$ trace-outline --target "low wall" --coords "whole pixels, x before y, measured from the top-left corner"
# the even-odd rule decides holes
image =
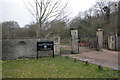
[[[55,55],[60,54],[60,48],[56,48],[59,47],[59,44],[55,44],[57,43],[53,40],[56,38],[44,38],[42,39],[3,39],[2,42],[2,58],[3,60],[10,59],[16,59],[17,58],[30,57],[28,58],[32,57],[36,57],[37,53],[37,45],[36,47],[37,43],[37,42],[44,41],[54,41],[54,45],[55,43],[54,48]],[[41,56],[52,56],[53,55],[53,51],[52,50],[50,51],[39,51],[38,53],[39,55],[38,54],[39,58]]]

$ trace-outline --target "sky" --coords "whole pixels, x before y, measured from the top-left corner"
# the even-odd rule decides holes
[[[7,21],[14,21],[19,22],[17,23],[21,26],[19,27],[22,27],[27,24],[29,24],[29,23],[34,21],[35,20],[34,18],[27,9],[23,2],[25,0],[0,0],[0,22]],[[83,12],[87,10],[93,5],[94,5],[97,0],[69,0],[69,4],[71,12],[72,12],[71,14],[71,18],[72,18],[78,14],[78,13],[82,11]]]

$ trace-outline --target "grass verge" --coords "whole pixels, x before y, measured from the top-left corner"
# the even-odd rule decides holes
[[[49,57],[45,57],[37,59],[39,60],[35,59],[25,59],[11,60],[7,60],[2,62],[2,68],[3,66],[2,70],[3,68],[2,74],[3,78],[118,78],[118,74],[120,74],[120,71],[114,70],[104,67],[103,66],[103,70],[99,70],[97,65],[90,64],[86,65],[85,62],[78,61],[74,61],[74,59],[67,57],[59,56],[54,57],[56,58]]]

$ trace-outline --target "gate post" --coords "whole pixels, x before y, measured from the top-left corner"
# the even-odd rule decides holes
[[[60,37],[56,37],[58,36],[54,37],[54,53],[55,55],[59,55],[60,53]]]
[[[113,34],[110,34],[108,37],[108,49],[112,50],[115,49],[115,38]]]
[[[76,54],[80,53],[79,52],[78,41],[78,30],[72,28],[70,29],[71,31],[71,53]]]
[[[97,34],[97,39],[98,49],[97,47],[98,51],[102,51],[103,45],[103,29],[97,29],[96,36]]]

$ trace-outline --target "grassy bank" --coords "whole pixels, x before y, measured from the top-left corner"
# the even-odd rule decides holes
[[[2,77],[2,60],[0,60],[0,80]]]
[[[99,70],[97,65],[90,64],[86,65],[85,62],[78,61],[74,61],[74,59],[67,57],[57,56],[53,59],[52,57],[46,57],[37,59],[39,60],[35,59],[27,59],[11,60],[3,61],[3,72],[2,74],[3,78],[116,78],[118,77],[118,73],[119,73],[118,71],[107,68],[104,67],[103,70]]]

